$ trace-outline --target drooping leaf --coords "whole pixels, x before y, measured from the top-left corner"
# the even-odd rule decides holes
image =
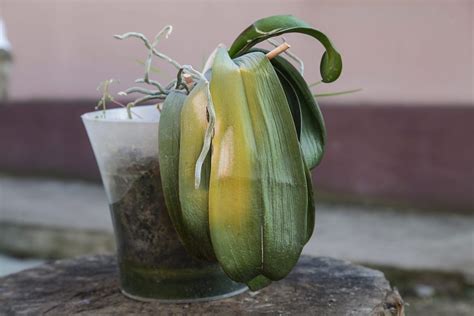
[[[286,97],[275,70],[263,53],[246,54],[232,61],[224,48],[217,52],[212,68],[211,91],[216,113],[216,127],[213,142],[209,196],[210,231],[216,257],[226,273],[234,280],[247,283],[255,289],[268,285],[270,280],[277,280],[286,276],[296,263],[307,238],[308,196],[307,180],[305,176],[305,164],[301,154],[296,131]]]
[[[218,48],[213,62],[210,86],[216,117],[215,134],[213,138],[213,145],[209,193],[209,209],[210,231],[212,242],[216,256],[224,271],[234,280],[240,282],[247,282],[261,273],[262,243],[261,229],[263,225],[262,188],[258,162],[258,154],[245,90],[238,66],[232,61],[224,48]]]
[[[278,280],[286,276],[297,262],[306,239],[305,231],[300,228],[305,227],[307,214],[307,184],[304,172],[304,161],[301,155],[296,131],[286,97],[276,72],[266,56],[262,53],[256,52],[243,55],[233,61],[239,66],[243,80],[256,141],[262,185],[263,228],[262,232],[263,240],[263,275],[272,280]]]
[[[181,114],[184,103],[186,99],[186,94],[178,91],[171,91],[164,102],[160,117],[158,144],[159,150],[159,160],[161,180],[164,197],[169,216],[180,238],[185,245],[188,244],[187,232],[185,228],[182,224],[182,212],[179,194],[179,167],[180,145],[180,136]]]
[[[304,79],[296,68],[282,56],[277,56],[270,61],[275,69],[281,82],[287,96],[288,103],[292,113],[300,113],[301,117],[293,115],[293,119],[296,127],[300,124],[300,131],[299,138],[305,161],[309,169],[312,169],[319,164],[324,154],[326,139],[326,131],[323,117],[316,100],[312,92]],[[254,48],[250,51],[259,51],[265,53],[269,50]]]
[[[182,238],[188,251],[196,257],[208,260],[215,260],[215,257],[209,234],[209,215],[208,206],[210,163],[210,158],[208,155],[202,164],[201,182],[198,188],[195,187],[195,168],[196,162],[201,152],[208,123],[206,115],[207,99],[207,85],[204,81],[200,81],[193,89],[186,99],[181,113],[180,138],[179,173],[179,192],[181,207],[181,211],[179,220],[179,224],[184,232]]]
[[[313,187],[312,182],[311,173],[309,169],[305,166],[305,174],[307,183],[308,193],[308,205],[307,214],[306,231],[306,235],[305,244],[310,240],[314,232],[315,224],[315,211],[316,213],[315,207]]]
[[[342,60],[340,55],[334,47],[328,37],[323,33],[318,30],[313,28],[305,22],[291,15],[277,15],[258,20],[243,31],[234,41],[229,51],[230,56],[233,58],[245,53],[251,48],[257,44],[272,37],[278,36],[287,33],[300,33],[308,35],[321,42],[326,50],[322,57],[320,65],[320,72],[324,83],[333,82],[340,76],[342,69]]]
[[[251,291],[257,291],[271,284],[272,282],[272,280],[262,275],[258,275],[258,276],[248,282],[247,281],[247,285]]]

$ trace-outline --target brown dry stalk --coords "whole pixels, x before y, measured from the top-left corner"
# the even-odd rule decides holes
[[[284,42],[266,54],[267,58],[270,60],[275,57],[289,49],[291,47],[288,43]]]

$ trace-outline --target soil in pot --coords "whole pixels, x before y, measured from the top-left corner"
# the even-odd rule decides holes
[[[158,159],[153,157],[145,158],[131,152],[125,153],[121,152],[119,157],[127,162],[115,164],[122,166],[109,173],[102,175],[109,184],[109,190],[122,190],[126,188],[120,199],[114,203],[110,207],[115,233],[118,260],[122,290],[131,297],[177,300],[185,300],[217,298],[221,296],[227,296],[246,287],[228,279],[217,263],[198,260],[189,255],[181,243],[169,217],[164,200],[161,183]]]

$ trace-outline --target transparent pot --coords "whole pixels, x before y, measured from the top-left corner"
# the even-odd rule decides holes
[[[159,300],[173,302],[186,302],[212,300],[236,295],[246,290],[246,286],[232,281],[225,274],[217,263],[197,260],[190,256],[182,245],[168,215],[162,191],[158,158],[158,139],[159,111],[153,106],[141,106],[133,109],[132,119],[128,118],[126,110],[122,108],[87,113],[82,116],[99,168],[107,196],[113,223],[116,242],[121,289],[126,296],[139,300]]]

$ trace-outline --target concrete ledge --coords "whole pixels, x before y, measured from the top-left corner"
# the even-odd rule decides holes
[[[317,203],[315,234],[304,249],[304,254],[323,256],[327,256],[376,265],[392,266],[404,269],[429,269],[462,273],[474,277],[474,259],[472,255],[474,228],[474,217],[467,215],[421,212],[382,208],[365,208],[352,205],[336,205]],[[69,181],[55,181],[40,179],[18,179],[2,176],[0,180],[0,250],[15,254],[30,255],[41,257],[61,257],[113,251],[112,225],[104,191],[100,185]]]
[[[5,222],[0,220],[0,252],[19,257],[31,257],[38,258],[53,259],[78,256],[78,255],[104,253],[113,253],[115,248],[114,236],[111,232],[91,230],[85,229],[81,230],[68,227],[61,228],[48,226],[41,226],[36,224],[25,225],[9,222]]]

